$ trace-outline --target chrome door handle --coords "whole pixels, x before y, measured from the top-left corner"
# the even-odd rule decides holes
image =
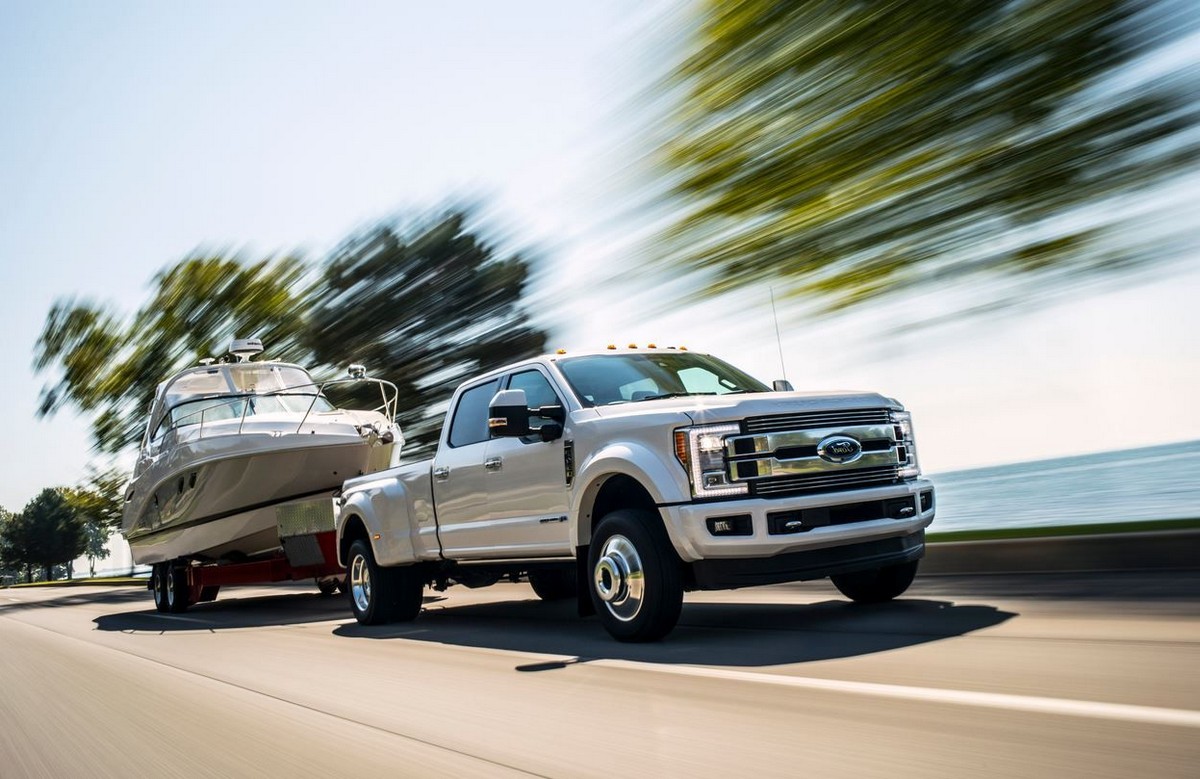
[[[502,459],[499,457],[494,457],[484,460],[484,468],[489,471],[499,471],[502,467]]]
[[[440,482],[448,480],[450,473],[450,468],[445,466],[434,469],[432,473],[435,480]]]

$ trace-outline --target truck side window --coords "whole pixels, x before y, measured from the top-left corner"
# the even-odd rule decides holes
[[[561,403],[557,395],[548,380],[539,370],[529,370],[511,375],[508,385],[508,389],[521,389],[525,391],[527,406],[532,409],[547,405],[556,405]],[[535,430],[548,420],[542,417],[530,416],[530,428]]]
[[[464,391],[460,397],[451,422],[448,444],[452,447],[459,447],[488,440],[489,436],[487,423],[488,409],[491,400],[497,392],[498,380],[493,380]]]

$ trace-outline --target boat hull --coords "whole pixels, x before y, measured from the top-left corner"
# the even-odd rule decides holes
[[[238,560],[274,552],[280,548],[277,509],[293,503],[331,498],[347,478],[378,469],[381,455],[379,446],[357,436],[315,434],[275,436],[233,436],[205,439],[200,446],[176,448],[168,461],[147,468],[127,491],[123,529],[136,564],[151,564],[182,558],[206,560]]]

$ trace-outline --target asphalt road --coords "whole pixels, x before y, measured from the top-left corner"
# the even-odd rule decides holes
[[[342,598],[322,598],[308,587],[234,588],[181,616],[155,614],[146,590],[124,588],[0,589],[0,776],[542,776],[1069,777],[1200,776],[1200,573],[923,577],[903,600],[881,606],[851,606],[824,583],[688,596],[680,627],[663,644],[634,646],[613,643],[594,619],[579,620],[570,604],[538,602],[525,584],[429,595],[421,618],[412,624],[366,629],[355,625]]]

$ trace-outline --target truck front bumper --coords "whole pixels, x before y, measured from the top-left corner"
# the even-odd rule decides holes
[[[929,480],[919,479],[898,484],[850,491],[765,499],[750,499],[667,505],[660,507],[668,533],[682,561],[692,564],[698,580],[704,570],[727,572],[741,571],[746,584],[818,578],[834,573],[917,559],[923,554],[923,530],[932,522],[935,513],[934,488]],[[749,534],[717,535],[708,521],[735,518],[743,529],[749,519]],[[896,518],[886,515],[904,499],[911,500],[912,514]],[[793,532],[781,531],[782,518],[794,517],[799,524]],[[764,581],[750,582],[756,569],[763,573]],[[830,524],[819,524],[826,515]],[[839,515],[848,517],[848,522],[838,519]],[[788,556],[790,561],[773,559]],[[820,550],[831,550],[823,554],[814,554]]]

